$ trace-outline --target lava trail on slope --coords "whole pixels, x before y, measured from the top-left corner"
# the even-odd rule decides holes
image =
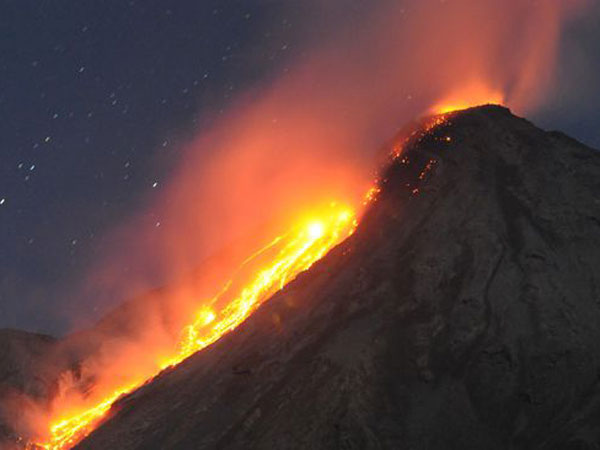
[[[484,106],[441,116],[400,134],[390,149],[395,156],[370,194],[373,200],[354,233],[262,305],[236,329],[115,404],[108,419],[77,446],[81,449],[328,448],[545,449],[593,448],[599,444],[600,303],[598,297],[600,254],[600,154],[558,132],[545,132],[499,106]]]

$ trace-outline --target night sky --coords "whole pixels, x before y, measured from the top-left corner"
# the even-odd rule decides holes
[[[68,298],[69,286],[82,275],[102,250],[109,231],[139,211],[139,205],[163,185],[178,162],[180,145],[198,129],[208,125],[246,88],[268,81],[284,70],[291,61],[341,23],[358,18],[365,2],[349,0],[322,7],[303,1],[230,0],[160,1],[92,1],[8,0],[0,4],[0,327],[14,327],[60,334],[68,328],[67,314],[57,311],[76,299]],[[558,86],[544,108],[530,119],[547,128],[560,129],[593,146],[600,147],[600,115],[596,112],[600,91],[595,81],[599,76],[598,8],[571,28],[563,41]],[[160,205],[148,214],[146,225],[160,230]]]

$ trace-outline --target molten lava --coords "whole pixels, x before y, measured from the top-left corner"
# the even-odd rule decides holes
[[[183,329],[180,341],[170,357],[157,360],[156,371],[175,365],[194,353],[208,346],[239,325],[265,300],[291,280],[299,273],[306,270],[316,261],[323,257],[327,251],[353,233],[356,226],[355,214],[352,209],[332,202],[326,209],[301,220],[299,224],[286,234],[277,237],[267,245],[249,257],[217,294],[198,308],[195,319]],[[114,402],[122,396],[134,390],[157,373],[150,373],[128,381],[121,386],[115,386],[112,392],[91,404],[79,405],[62,410],[51,421],[48,437],[42,443],[30,444],[28,448],[41,448],[55,450],[70,448],[90,433],[105,417]]]
[[[405,14],[405,2],[380,2],[363,26],[348,26],[328,43],[318,42],[319,50],[304,56],[279,80],[273,81],[265,92],[256,91],[239,102],[209,133],[201,133],[177,174],[177,181],[168,195],[167,221],[173,227],[160,227],[165,239],[155,240],[154,228],[148,239],[134,239],[144,251],[130,258],[161,262],[158,267],[168,272],[200,247],[213,236],[237,236],[246,233],[247,221],[255,224],[289,211],[290,204],[333,191],[353,195],[371,173],[370,156],[361,147],[374,137],[373,133],[385,130],[390,117],[409,118],[422,112],[420,103],[405,100],[411,91],[423,99],[440,99],[429,112],[439,114],[423,127],[422,134],[447,121],[446,113],[482,104],[510,102],[512,107],[536,106],[550,85],[561,28],[569,16],[566,1],[535,2],[500,0],[439,2],[438,0],[411,2],[410,14]],[[180,336],[173,336],[169,327],[164,351],[143,347],[144,356],[150,352],[149,362],[126,361],[122,368],[136,373],[112,373],[89,390],[77,385],[53,401],[51,418],[42,418],[45,434],[29,448],[66,449],[78,443],[105,419],[115,400],[139,387],[163,369],[177,364],[238,326],[264,301],[355,230],[355,211],[335,205],[303,219],[287,233],[277,237],[245,260],[226,283],[217,282],[206,298],[202,295],[187,324],[187,308],[177,318],[175,335],[183,322]],[[113,277],[111,257],[98,278],[121,282],[121,274]],[[264,199],[264,209],[274,210],[273,216],[262,216],[251,199]],[[410,164],[400,144],[392,154],[402,164]],[[365,195],[364,204],[374,201],[380,193],[376,185]],[[212,218],[196,239],[194,235],[207,216]],[[123,352],[111,368],[119,367],[129,354]],[[425,179],[436,161],[432,160],[420,178]],[[98,364],[115,358],[109,352]],[[122,285],[132,284],[127,274]]]
[[[246,260],[240,269],[258,262],[258,270],[254,271],[250,282],[246,284],[229,300],[228,295],[235,286],[235,279],[230,280],[222,291],[200,310],[193,324],[186,326],[179,353],[172,359],[165,362],[165,366],[176,364],[188,356],[216,341],[225,333],[236,327],[258,307],[262,301],[280,289],[298,273],[307,269],[316,261],[323,257],[326,252],[353,232],[356,224],[355,215],[351,209],[332,203],[327,213],[304,221],[300,226],[287,234],[276,238],[269,244]]]
[[[27,445],[29,449],[63,450],[74,446],[96,428],[105,418],[115,401],[138,388],[163,369],[176,365],[194,353],[212,344],[225,334],[238,326],[269,297],[282,288],[299,273],[306,270],[332,248],[354,232],[357,224],[355,212],[352,208],[331,202],[328,207],[304,217],[287,233],[279,236],[247,258],[218,292],[210,299],[200,302],[192,321],[182,329],[180,338],[170,355],[157,355],[153,370],[142,375],[136,374],[107,390],[104,385],[102,392],[72,403],[64,402],[54,408],[58,412],[50,421],[47,437],[40,443]],[[446,110],[450,106],[439,106],[445,113],[431,117],[422,127],[419,133],[425,135],[438,126],[447,122],[450,116]],[[363,206],[375,201],[381,190],[377,183],[365,194]],[[392,152],[392,159],[401,157],[403,145],[399,144]],[[470,101],[454,102],[459,108],[472,106]],[[431,160],[420,178],[424,178],[435,162]],[[500,97],[488,97],[484,101],[500,101]],[[401,162],[409,163],[405,156]],[[480,97],[474,96],[473,101]]]

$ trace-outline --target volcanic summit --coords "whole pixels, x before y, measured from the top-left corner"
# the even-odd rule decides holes
[[[212,344],[115,402],[103,423],[77,445],[78,449],[476,449],[591,449],[600,446],[600,154],[559,132],[545,132],[502,107],[489,105],[429,118],[399,134],[388,149],[394,157],[381,174],[371,202],[354,233],[259,307],[245,322]],[[5,375],[1,383],[16,383]]]

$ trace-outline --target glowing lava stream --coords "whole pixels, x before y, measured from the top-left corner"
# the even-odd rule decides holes
[[[324,256],[327,251],[353,233],[356,226],[356,218],[353,210],[332,202],[326,210],[302,222],[287,234],[277,237],[265,247],[248,258],[217,295],[201,306],[194,321],[184,328],[179,344],[171,358],[157,362],[160,369],[178,364],[187,357],[213,343],[226,333],[239,325],[265,300],[301,272],[306,270],[315,262]],[[142,385],[147,379],[138,379],[118,388],[94,405],[70,411],[51,421],[49,429],[49,436],[45,442],[27,445],[29,449],[40,448],[51,450],[63,450],[74,446],[96,428],[118,398]],[[250,276],[239,282],[235,277],[241,270],[250,271]]]
[[[193,322],[183,328],[181,338],[171,357],[156,362],[157,372],[178,364],[189,356],[213,343],[226,333],[237,327],[264,301],[283,287],[299,273],[308,269],[315,262],[320,259],[332,248],[354,232],[357,222],[355,210],[332,202],[328,208],[302,221],[287,234],[279,236],[245,260],[217,295],[200,305]],[[102,421],[116,400],[138,388],[157,373],[153,373],[148,376],[132,380],[116,388],[108,395],[91,405],[70,408],[51,420],[47,437],[44,442],[27,444],[26,449],[64,450],[73,447],[95,429]],[[441,102],[434,109],[444,113],[433,116],[423,125],[422,134],[427,134],[435,127],[447,122],[451,115],[446,111],[455,109]],[[367,192],[364,205],[374,201],[381,188],[376,185]],[[478,105],[478,101],[457,102],[464,108]],[[402,145],[392,151],[392,158],[400,157]],[[482,103],[500,103],[492,96],[487,96]],[[238,276],[242,271],[247,275],[242,277]]]

